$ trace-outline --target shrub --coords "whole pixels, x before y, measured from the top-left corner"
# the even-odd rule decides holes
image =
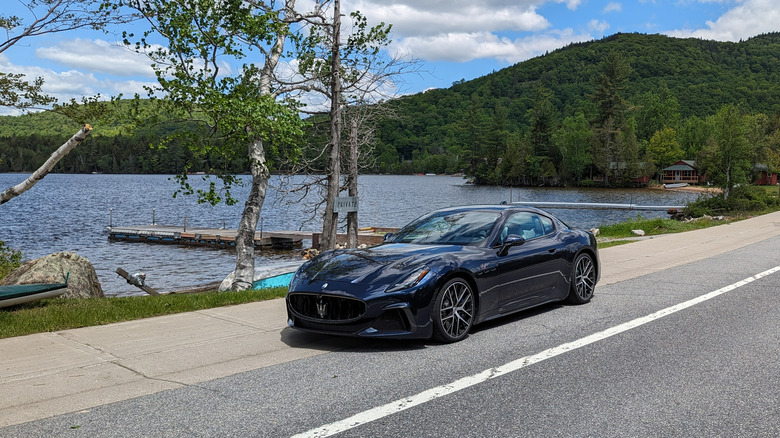
[[[766,190],[760,187],[750,186],[741,186],[734,189],[728,199],[724,199],[723,194],[699,199],[688,204],[684,210],[684,215],[692,217],[700,217],[704,215],[715,215],[729,213],[735,213],[758,212],[780,208],[780,199],[769,195]]]
[[[22,252],[14,250],[6,245],[4,241],[0,240],[0,281],[12,271],[20,266],[22,258]]]

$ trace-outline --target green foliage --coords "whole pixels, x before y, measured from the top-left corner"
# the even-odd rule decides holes
[[[710,182],[723,189],[723,197],[728,199],[734,187],[749,182],[750,172],[755,162],[755,144],[747,140],[749,131],[748,118],[742,115],[739,109],[732,105],[727,105],[720,109],[712,118],[713,131],[707,146],[702,152],[698,163]]]
[[[417,171],[428,171],[422,159],[414,156],[415,152],[428,152],[417,157],[427,157],[433,154],[463,157],[486,139],[483,135],[470,136],[477,130],[462,127],[481,124],[480,117],[487,117],[500,104],[507,108],[506,125],[510,134],[522,136],[524,142],[530,143],[535,117],[531,118],[540,86],[549,91],[549,100],[559,120],[582,113],[589,122],[597,118],[599,99],[591,101],[599,83],[595,78],[604,72],[602,63],[610,53],[618,54],[631,67],[625,87],[619,94],[628,105],[626,116],[634,116],[636,121],[635,135],[640,159],[645,145],[656,131],[668,126],[678,133],[678,142],[685,152],[685,159],[695,160],[699,151],[705,147],[710,131],[704,120],[726,104],[738,102],[755,113],[773,114],[780,111],[780,33],[771,33],[737,43],[672,38],[661,35],[618,34],[596,41],[575,44],[470,81],[457,81],[451,88],[431,90],[390,102],[401,119],[381,121],[377,136],[384,158],[378,160],[383,169],[400,171],[398,163],[406,161]],[[462,170],[473,174],[476,162],[462,161]],[[593,150],[594,159],[601,158],[601,167],[606,170],[608,160]],[[516,181],[536,182],[531,174],[525,174]],[[554,161],[560,176],[565,174],[559,163]],[[620,129],[620,123],[612,123],[612,129]],[[494,183],[506,183],[500,177]],[[605,93],[603,102],[610,102]]]
[[[0,281],[11,272],[20,266],[22,258],[22,254],[21,252],[8,247],[4,241],[0,240]]]
[[[310,44],[290,29],[290,24],[298,14],[283,7],[278,10],[273,9],[275,3],[210,0],[199,0],[193,3],[152,0],[133,4],[153,25],[140,37],[125,33],[125,45],[135,45],[137,51],[144,50],[152,59],[159,86],[148,90],[151,96],[157,92],[167,96],[162,102],[166,114],[194,127],[188,132],[173,132],[159,141],[159,147],[167,147],[172,142],[185,142],[196,160],[213,155],[228,163],[243,159],[243,168],[254,166],[266,169],[265,156],[272,160],[280,155],[295,155],[299,152],[295,146],[303,135],[304,123],[298,115],[299,104],[292,98],[280,96],[272,73],[282,54],[282,42],[289,38],[300,47]],[[222,188],[211,182],[207,191],[193,191],[187,180],[187,171],[196,164],[191,161],[177,171],[182,193],[197,193],[200,202],[215,204],[221,202],[236,203],[230,192],[236,181],[229,166],[222,168],[210,167],[207,171],[222,180]],[[147,39],[152,33],[168,40],[165,47],[151,45]],[[223,67],[227,64],[235,67],[235,72]]]
[[[666,127],[654,133],[647,147],[647,154],[657,169],[662,169],[671,165],[676,162],[685,158],[684,152],[678,143],[676,133],[673,128]]]
[[[763,187],[759,187],[747,185],[744,185],[734,188],[730,196],[726,197],[722,194],[718,195],[699,199],[688,204],[684,210],[684,215],[692,217],[701,217],[705,215],[743,214],[748,213],[763,213],[769,211],[775,211],[780,209],[780,200],[774,189],[771,193]]]

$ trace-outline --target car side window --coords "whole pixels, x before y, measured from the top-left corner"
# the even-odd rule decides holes
[[[528,240],[547,235],[553,233],[555,229],[553,222],[551,218],[530,212],[518,212],[509,217],[502,228],[498,243],[502,245],[508,235],[516,235]]]
[[[540,219],[542,224],[544,235],[546,235],[550,234],[554,232],[555,228],[553,224],[553,220],[551,218],[544,216],[538,216]]]

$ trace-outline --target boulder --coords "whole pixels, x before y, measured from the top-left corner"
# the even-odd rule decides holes
[[[64,282],[69,272],[67,292],[61,296],[68,298],[104,297],[104,293],[97,277],[96,271],[88,259],[73,252],[60,252],[26,262],[3,279],[2,285],[30,284],[39,283],[57,283]]]
[[[630,231],[632,234],[638,236],[644,236],[645,234],[644,230],[638,229]]]

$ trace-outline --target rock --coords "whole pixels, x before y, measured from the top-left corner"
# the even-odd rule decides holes
[[[638,229],[637,230],[633,230],[630,232],[634,235],[639,236],[644,236],[645,234],[644,230]]]
[[[302,259],[305,260],[309,260],[317,256],[320,252],[320,251],[314,248],[310,248],[304,251],[303,250]]]
[[[598,237],[600,234],[600,229],[598,228],[591,228],[590,231],[594,236],[594,237]]]
[[[61,296],[67,298],[105,297],[94,268],[88,259],[73,252],[60,252],[26,262],[3,279],[2,285],[45,283],[57,283],[64,282],[69,272],[67,292]]]

